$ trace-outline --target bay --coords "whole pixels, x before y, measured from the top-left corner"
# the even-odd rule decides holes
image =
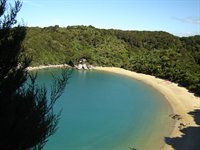
[[[128,77],[106,72],[96,71],[80,71],[74,70],[72,74],[66,89],[61,97],[55,105],[55,111],[58,112],[62,109],[61,117],[58,126],[58,130],[54,135],[50,137],[44,148],[46,150],[128,150],[132,147],[141,150],[153,150],[160,149],[164,143],[164,137],[169,136],[171,130],[174,122],[167,116],[172,113],[172,109],[163,95],[151,87],[143,83]],[[58,75],[61,71],[61,69],[44,69],[38,71],[38,77],[37,82],[41,85],[45,84],[49,89],[52,79],[51,74]]]

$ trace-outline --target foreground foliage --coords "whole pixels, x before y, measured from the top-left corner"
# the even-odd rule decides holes
[[[83,57],[87,59],[90,64],[102,66],[113,66],[120,67],[138,72],[149,74],[175,82],[200,96],[200,36],[186,37],[180,38],[165,32],[132,31],[110,30],[98,29],[91,26],[70,26],[66,28],[61,28],[58,26],[50,26],[52,27],[40,28],[37,27],[33,28],[27,28],[27,35],[24,40],[25,54],[33,57],[32,66],[52,64],[56,64],[72,62],[76,64]]]
[[[23,58],[19,56],[23,51],[22,43],[26,35],[26,28],[21,26],[16,25],[17,22],[15,18],[20,10],[22,3],[18,0],[15,1],[14,6],[8,6],[6,0],[0,0],[0,121],[1,119],[0,128],[0,150],[26,150],[31,149],[38,150],[42,149],[45,144],[50,136],[56,131],[59,118],[59,114],[55,114],[53,111],[53,108],[56,101],[61,95],[64,89],[68,79],[68,73],[64,72],[58,79],[54,77],[53,84],[51,91],[51,96],[52,97],[48,98],[46,88],[37,86],[36,81],[36,76],[28,73],[26,68],[30,65],[30,59],[24,55]],[[29,75],[30,75],[31,84],[27,84],[27,80]]]

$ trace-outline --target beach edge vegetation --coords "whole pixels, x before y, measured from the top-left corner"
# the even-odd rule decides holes
[[[178,37],[163,31],[127,31],[111,29],[99,29],[92,26],[76,26],[60,27],[57,25],[53,26],[41,28],[39,27],[26,27],[27,33],[23,43],[25,51],[21,53],[22,57],[27,55],[32,57],[33,61],[31,62],[31,66],[63,64],[78,64],[80,59],[85,58],[89,64],[96,66],[103,66],[118,67],[137,72],[151,75],[177,83],[181,86],[186,87],[189,91],[194,93],[199,96],[200,94],[200,35],[188,37]]]

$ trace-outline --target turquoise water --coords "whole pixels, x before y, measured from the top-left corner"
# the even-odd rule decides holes
[[[129,150],[129,147],[134,147],[140,150],[145,149],[159,150],[164,142],[164,137],[168,136],[173,123],[168,116],[172,111],[169,105],[162,95],[152,88],[136,80],[126,77],[110,73],[95,71],[74,71],[67,87],[64,93],[56,104],[56,110],[62,109],[61,118],[59,122],[57,131],[49,140],[45,146],[44,150]],[[56,75],[60,72],[60,69],[45,69],[39,71],[38,81],[41,84],[45,83],[48,87],[51,82],[51,72]]]

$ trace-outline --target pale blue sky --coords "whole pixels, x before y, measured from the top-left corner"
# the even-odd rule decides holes
[[[27,26],[39,26],[41,27],[57,25],[64,27],[70,25],[90,25],[94,26],[98,28],[104,28],[108,29],[110,28],[126,30],[137,30],[166,31],[179,36],[185,36],[197,34],[200,34],[200,0],[23,0],[23,6],[18,17],[20,21],[22,17]]]

